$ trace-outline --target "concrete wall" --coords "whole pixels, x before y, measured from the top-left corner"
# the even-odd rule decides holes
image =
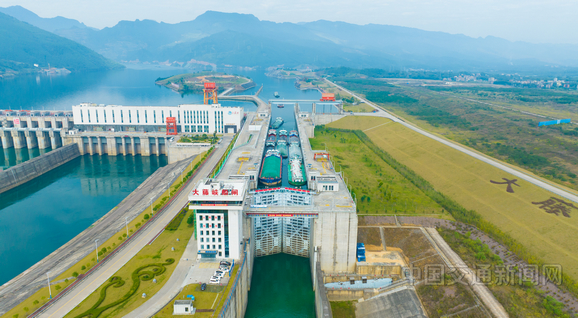
[[[170,143],[168,147],[168,158],[169,164],[175,162],[182,160],[201,153],[208,150],[212,146],[208,143],[197,143],[199,144],[191,143]]]
[[[312,116],[313,118],[313,122],[317,125],[323,125],[328,124],[334,121],[336,121],[346,116],[347,115],[335,114],[316,114]]]
[[[314,281],[315,299],[316,318],[332,318],[332,312],[331,308],[326,292],[323,279],[323,273],[321,270],[320,263],[316,261],[315,266],[315,273],[316,273]]]
[[[251,283],[254,257],[252,243],[245,239],[243,259],[241,260],[241,264],[230,292],[221,311],[217,317],[222,318],[244,318],[248,301],[248,291],[249,293]],[[250,225],[251,221],[250,218],[244,218],[244,228],[248,230],[249,232],[244,232],[250,234]]]
[[[168,154],[168,140],[171,137],[161,134],[155,135],[151,134],[139,133],[127,135],[126,133],[117,133],[103,132],[102,134],[94,133],[66,135],[63,136],[63,144],[77,144],[81,155],[87,154],[94,155],[101,155],[106,154],[110,156],[125,155],[139,155],[146,156]],[[192,153],[187,156],[176,156],[177,159],[169,162],[169,164],[189,158],[198,153]]]
[[[364,276],[375,277],[383,277],[385,276],[390,277],[394,276],[401,277],[402,273],[402,268],[400,265],[384,264],[368,264],[358,263],[356,269],[356,274]]]
[[[3,171],[0,171],[0,193],[4,192],[18,186],[35,178],[67,162],[81,155],[80,154],[77,144],[73,144],[49,152]]]
[[[331,301],[346,301],[357,300],[363,298],[365,294],[363,289],[345,289],[341,290],[328,290],[327,293],[327,299]]]
[[[339,213],[331,211],[319,213],[319,217],[314,222],[314,235],[313,244],[320,247],[319,260],[322,269],[326,274],[331,273],[355,273],[356,257],[357,233],[358,220],[356,213]]]

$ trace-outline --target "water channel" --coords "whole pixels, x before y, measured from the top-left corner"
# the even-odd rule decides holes
[[[167,164],[167,157],[120,156],[116,157],[84,155],[20,187],[0,195],[0,285],[22,272],[68,241],[106,213],[115,206],[157,169]],[[181,95],[154,84],[155,79],[187,72],[181,69],[135,70],[126,69],[117,71],[59,76],[25,76],[0,81],[0,109],[70,110],[72,105],[84,102],[124,105],[176,105],[186,103],[202,103],[202,95]],[[247,317],[314,317],[314,298],[311,284],[309,260],[295,256],[281,254],[256,259]],[[320,99],[320,93],[316,91],[302,91],[295,89],[293,80],[283,80],[266,77],[262,71],[231,71],[226,72],[250,77],[258,86],[240,94],[254,94],[264,84],[260,97],[265,100],[274,99],[274,92],[279,92],[281,99]],[[12,149],[0,150],[0,166],[7,168],[42,154],[38,149]],[[287,104],[284,108],[273,108],[273,117],[283,117],[286,122],[282,128],[289,131],[296,128],[292,105]],[[222,101],[223,106],[242,106],[247,111],[255,110],[255,105],[249,103]],[[283,173],[284,177],[283,186],[289,186],[286,180],[287,168],[284,162]],[[310,110],[311,105],[301,105],[302,109]]]
[[[251,289],[249,293],[249,300],[246,313],[244,318],[311,318],[315,317],[315,310],[314,293],[311,279],[309,259],[297,256],[285,254],[276,254],[255,259]]]

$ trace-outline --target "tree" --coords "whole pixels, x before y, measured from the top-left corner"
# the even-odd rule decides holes
[[[73,272],[72,275],[73,277],[77,278],[79,276],[78,272]]]
[[[149,214],[145,214],[144,217],[145,220],[147,220],[151,217],[150,216]]]
[[[194,223],[194,219],[193,215],[190,215],[187,220],[187,224],[192,225]]]

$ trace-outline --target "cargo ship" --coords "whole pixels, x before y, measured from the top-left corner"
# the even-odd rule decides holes
[[[283,140],[287,142],[288,142],[288,135],[287,130],[281,129],[283,130],[279,130],[278,135],[278,140]]]
[[[282,179],[282,158],[278,151],[274,150],[269,150],[264,157],[259,176],[259,181],[263,184],[267,186],[274,186],[280,184]]]
[[[301,160],[302,158],[302,153],[299,144],[295,143],[291,143],[289,147],[289,159],[296,159]]]
[[[301,159],[291,159],[290,162],[288,174],[288,183],[294,186],[302,186],[306,184],[306,176],[304,166]]]
[[[271,128],[268,132],[267,138],[266,141],[266,147],[275,147],[277,139],[277,134],[276,130],[272,129]]]
[[[276,129],[278,129],[284,122],[283,118],[281,117],[277,117],[271,126],[271,128]]]
[[[276,150],[278,151],[283,158],[287,158],[288,156],[288,147],[287,142],[288,141],[279,139],[277,142]]]
[[[299,139],[298,132],[295,130],[291,130],[289,134],[289,143],[291,144],[295,143],[299,144]]]

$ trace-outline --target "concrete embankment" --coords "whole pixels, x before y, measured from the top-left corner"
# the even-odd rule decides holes
[[[67,162],[80,156],[78,145],[72,144],[54,150],[3,171],[0,171],[0,193],[7,191],[25,183]]]
[[[125,228],[125,221],[131,222],[160,197],[164,195],[168,185],[172,184],[191,163],[194,157],[160,168],[148,178],[127,197],[108,213],[61,247],[19,275],[0,287],[0,316],[33,294],[46,283],[46,273],[50,272],[51,279],[56,277],[81,260],[87,255],[94,252],[96,238],[101,242],[105,242],[114,235]],[[150,226],[152,222],[156,222],[154,218],[143,226]]]
[[[232,283],[233,285],[226,299],[224,300],[224,304],[222,309],[218,316],[220,318],[241,318],[245,316],[248,302],[248,293],[250,289],[253,265],[253,256],[251,246],[245,243],[245,251],[239,265],[239,269]]]
[[[321,318],[333,318],[332,313],[331,306],[328,299],[323,279],[323,272],[321,271],[320,262],[315,262],[314,266],[315,266],[314,270],[316,274],[313,281],[315,293],[315,305],[316,317]]]

